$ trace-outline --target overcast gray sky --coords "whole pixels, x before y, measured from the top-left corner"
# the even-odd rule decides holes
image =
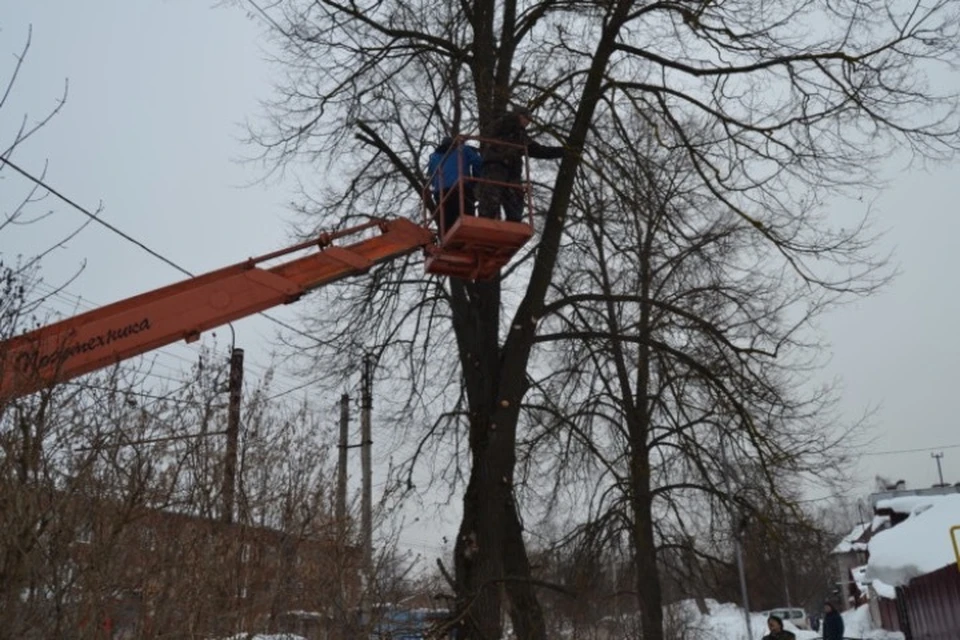
[[[78,202],[92,208],[103,201],[103,217],[188,269],[204,272],[283,245],[287,239],[292,185],[280,181],[245,188],[260,175],[257,169],[235,161],[254,151],[243,145],[244,122],[260,116],[258,101],[271,97],[270,67],[264,60],[262,26],[234,9],[216,9],[195,0],[5,0],[0,33],[0,78],[5,80],[32,24],[34,40],[10,105],[0,113],[0,136],[8,133],[26,112],[37,118],[53,105],[67,78],[71,86],[65,110],[16,155],[17,162],[37,174],[49,160],[48,182]],[[936,466],[927,449],[942,448],[945,479],[960,482],[960,434],[955,423],[957,384],[960,252],[954,250],[960,236],[960,181],[954,168],[941,167],[931,172],[906,169],[906,158],[893,158],[885,169],[892,178],[891,188],[875,203],[875,223],[888,232],[881,249],[895,249],[902,275],[880,295],[836,311],[821,324],[832,347],[832,359],[822,377],[843,379],[842,410],[852,417],[876,405],[874,441],[857,469],[859,487],[869,492],[875,473],[906,480],[915,487],[936,482]],[[85,304],[102,304],[179,279],[178,273],[102,228],[92,226],[43,262],[46,281],[58,284],[86,265],[58,302],[69,307],[69,295],[82,297]],[[40,223],[0,236],[0,253],[30,255],[82,222],[82,215],[50,199],[51,216]],[[261,318],[236,322],[239,345],[247,349],[250,375],[263,373],[275,327]],[[0,207],[7,209],[27,185],[7,170],[0,182]],[[179,346],[157,356],[160,370],[181,368],[196,352]],[[423,530],[406,541],[432,553],[438,541]],[[287,372],[277,381],[278,392],[303,382]],[[455,531],[456,514],[450,511],[442,535]],[[287,308],[275,314],[293,323],[297,315]],[[904,449],[925,449],[888,455],[873,454]],[[958,86],[958,78],[939,78]]]

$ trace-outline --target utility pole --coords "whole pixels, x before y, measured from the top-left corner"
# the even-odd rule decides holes
[[[782,548],[779,551],[779,556],[784,585],[784,589],[786,598],[786,605],[788,609],[792,608],[791,598],[789,588],[789,580],[783,553]]]
[[[349,432],[349,394],[342,394],[340,401],[340,412],[338,458],[338,465],[335,512],[338,530],[340,534],[340,542],[343,543],[343,534],[346,529],[346,510],[348,442]]]
[[[348,542],[347,510],[346,505],[348,475],[347,471],[349,442],[350,397],[345,392],[340,399],[340,412],[338,458],[335,513],[336,519],[337,543],[336,552],[339,567],[343,567],[345,555],[342,551],[347,548]],[[340,588],[334,597],[335,610],[345,612],[350,610],[345,598],[348,591],[346,587],[346,571],[338,570],[340,578]],[[352,626],[351,616],[347,616],[342,622],[342,627],[339,635],[333,635],[336,640],[344,640],[355,637],[355,631]]]
[[[226,447],[222,490],[223,496],[223,507],[222,520],[227,523],[232,523],[235,501],[236,474],[240,420],[240,412],[243,371],[244,350],[238,348],[234,348],[231,355],[230,364],[228,418],[226,433]]]
[[[944,455],[942,452],[938,452],[934,453],[931,453],[931,457],[935,459],[937,465],[939,480],[939,485],[940,487],[944,486],[944,483],[942,471],[941,460]]]
[[[362,375],[361,416],[361,461],[362,481],[361,528],[364,571],[366,575],[368,587],[372,581],[372,472],[371,455],[372,441],[371,426],[373,371],[374,366],[373,359],[370,354],[365,354],[363,361]]]

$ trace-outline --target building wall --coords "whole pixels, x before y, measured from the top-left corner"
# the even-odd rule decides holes
[[[891,631],[901,631],[898,609],[898,605],[897,600],[878,597],[876,597],[875,601],[879,610],[880,628]]]
[[[857,550],[839,554],[834,554],[834,557],[837,569],[837,581],[840,591],[842,599],[842,610],[850,609],[855,607],[854,601],[856,597],[860,595],[853,579],[852,570],[867,563],[867,554],[865,551]]]
[[[957,640],[960,636],[960,571],[954,563],[937,571],[912,580],[906,587],[898,589],[898,596],[903,599],[903,606],[908,618],[909,630],[900,626],[910,640]]]

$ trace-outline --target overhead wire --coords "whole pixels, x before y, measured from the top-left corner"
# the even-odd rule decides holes
[[[51,186],[45,181],[36,177],[7,158],[0,157],[0,161],[24,177],[47,191],[67,204],[109,230],[185,275],[195,278],[195,274],[151,248],[142,242],[101,218]],[[261,311],[261,315],[280,326],[315,341],[320,342],[317,338]],[[234,331],[232,325],[228,326]]]
[[[55,196],[73,208],[104,227],[185,275],[189,277],[194,277],[193,273],[115,226],[104,220],[50,185],[45,181],[36,177],[9,159],[0,157],[0,161],[27,179]],[[262,311],[261,315],[279,326],[319,343],[317,338]],[[235,346],[235,329],[228,323],[233,337],[231,346]]]
[[[116,227],[98,216],[52,187],[42,180],[34,176],[7,158],[0,156],[0,161],[38,186],[44,189],[89,218],[132,243],[156,258],[191,278],[194,274],[187,270]]]
[[[84,382],[69,381],[63,384],[65,384],[91,390],[114,392],[114,391],[125,396],[131,396],[154,400],[158,402],[169,402],[175,404],[202,407],[206,407],[208,404],[201,401],[175,397],[176,393],[184,388],[183,386],[175,390],[162,395],[140,391],[127,390]],[[146,408],[154,403],[142,405]]]
[[[918,453],[943,450],[960,448],[960,443],[952,444],[929,447],[916,448],[873,452],[866,452],[859,454],[862,456],[896,455],[910,453]]]
[[[195,277],[192,272],[92,212],[50,185],[45,181],[36,177],[7,158],[0,157],[1,162],[36,185],[42,188],[85,216],[187,277]],[[142,405],[140,409],[162,424],[166,422],[148,411],[149,407],[163,401],[183,402],[194,404],[189,401],[145,392],[122,391],[122,393],[150,399],[150,403]],[[317,343],[321,342],[317,338],[285,322],[266,313],[259,314],[281,327]],[[269,396],[266,400],[274,400],[304,388],[318,381],[312,380],[284,391]],[[223,435],[211,433],[155,439],[156,442],[212,435]],[[74,302],[69,300],[63,290],[54,290],[49,293],[69,303]],[[81,387],[111,391],[111,389],[81,382],[72,382]],[[231,346],[236,347],[236,333],[232,325],[228,323],[232,335]],[[166,351],[168,355],[186,362],[191,361]],[[84,299],[74,294],[76,304],[82,304]],[[260,366],[265,373],[267,368],[255,363],[249,363],[255,366]],[[183,383],[181,379],[167,378],[178,383]],[[150,373],[156,377],[163,377],[154,373]]]

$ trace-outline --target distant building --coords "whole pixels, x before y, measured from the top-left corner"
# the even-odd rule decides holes
[[[36,610],[67,607],[82,637],[113,639],[171,637],[221,638],[242,631],[297,633],[311,639],[343,638],[344,621],[356,620],[356,607],[361,592],[361,551],[355,546],[341,544],[319,524],[301,526],[293,533],[269,527],[227,523],[215,519],[80,496],[67,497],[71,520],[51,524],[44,536],[61,538],[56,558],[48,555],[22,599]],[[42,492],[36,500],[57,499],[55,492]]]
[[[843,538],[831,552],[837,572],[837,581],[844,608],[852,607],[862,603],[867,599],[867,591],[862,579],[868,559],[868,545],[873,536],[890,526],[890,519],[883,515],[877,514],[868,522],[859,524],[848,534]]]

